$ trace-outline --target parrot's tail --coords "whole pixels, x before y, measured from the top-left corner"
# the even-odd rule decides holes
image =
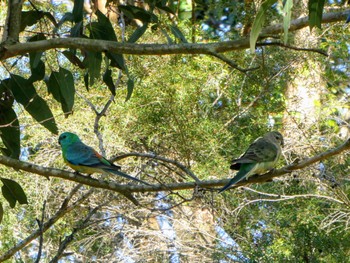
[[[118,170],[112,169],[105,169],[106,171],[123,177],[127,179],[136,181],[141,183],[145,185],[151,186],[152,185],[139,179],[122,172]]]
[[[219,190],[219,194],[220,193],[226,190],[233,185],[241,181],[245,176],[247,174],[246,171],[240,170],[229,182],[229,183],[224,186],[224,187]]]

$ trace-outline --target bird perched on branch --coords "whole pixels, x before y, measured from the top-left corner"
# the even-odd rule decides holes
[[[231,186],[239,182],[245,178],[247,179],[255,174],[262,174],[274,168],[279,159],[281,155],[281,146],[283,147],[284,143],[282,134],[276,131],[266,133],[263,137],[260,137],[253,142],[242,156],[237,159],[233,159],[230,169],[239,170],[237,174],[230,180],[230,182],[221,189],[220,189],[219,193],[223,192]]]
[[[63,132],[59,137],[59,144],[61,145],[62,153],[63,158],[66,164],[76,171],[78,172],[90,174],[96,173],[109,174],[115,174],[131,180],[137,181],[146,185],[151,185],[143,181],[119,171],[121,167],[113,164],[106,159],[91,147],[84,144],[76,134],[68,132]]]

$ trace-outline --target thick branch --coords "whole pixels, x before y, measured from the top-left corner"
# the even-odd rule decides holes
[[[191,182],[166,184],[158,184],[149,186],[143,185],[121,185],[111,181],[99,180],[85,176],[53,168],[47,168],[25,162],[20,161],[4,156],[0,156],[0,163],[9,167],[33,173],[47,177],[55,177],[91,186],[97,188],[105,189],[121,193],[126,196],[130,196],[130,193],[135,192],[151,192],[168,191],[192,189],[197,187],[206,188],[220,187],[228,183],[230,179],[218,180],[214,180]],[[303,160],[296,164],[288,165],[280,169],[261,175],[252,177],[247,181],[240,181],[236,186],[245,185],[249,183],[261,183],[271,179],[306,167],[323,160],[339,154],[350,149],[350,139],[343,144],[335,148],[319,154],[307,159]]]
[[[77,38],[58,38],[33,42],[17,43],[12,45],[6,44],[1,47],[0,54],[0,60],[4,60],[11,57],[22,55],[32,52],[43,51],[58,48],[69,48],[87,50],[98,52],[110,51],[111,52],[121,54],[148,55],[192,54],[206,54],[210,55],[214,53],[221,53],[249,48],[249,36],[238,40],[204,44],[196,44],[188,43],[168,45],[169,44],[143,44],[121,43],[110,41],[89,39]],[[348,15],[348,11],[342,11],[333,13],[323,14],[322,23],[327,23],[339,21],[345,21]],[[269,35],[274,34],[279,34],[283,32],[283,24],[277,24],[265,28],[260,35],[259,39],[265,38]],[[308,17],[304,17],[292,21],[289,31],[294,31],[308,26]]]
[[[21,14],[23,2],[23,0],[9,0],[8,2],[7,15],[4,32],[3,39],[2,41],[10,44],[16,42],[18,42],[21,22]]]

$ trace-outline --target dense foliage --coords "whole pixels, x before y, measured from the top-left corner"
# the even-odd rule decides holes
[[[246,262],[345,262],[350,256],[348,225],[350,204],[348,180],[349,166],[348,154],[344,152],[275,178],[270,182],[242,186],[218,195],[214,186],[222,186],[234,174],[229,171],[229,160],[240,155],[253,140],[269,130],[278,130],[284,134],[286,144],[278,167],[298,162],[338,146],[349,138],[349,53],[349,27],[337,22],[322,24],[322,13],[331,13],[333,8],[343,8],[347,5],[341,1],[314,1],[295,3],[291,1],[146,1],[138,3],[111,1],[96,1],[95,5],[85,6],[83,0],[61,3],[27,1],[23,3],[18,39],[9,33],[1,43],[0,128],[2,157],[8,156],[21,162],[0,166],[2,189],[0,216],[0,260],[29,261],[39,260],[56,262],[60,257],[62,261],[181,262],[241,261]],[[95,187],[73,174],[59,176],[54,168],[67,169],[62,160],[57,135],[65,131],[75,132],[88,144],[119,163],[125,171],[154,185],[144,190],[120,178],[101,178],[99,174]],[[198,43],[232,44],[230,51],[223,53],[216,49],[195,53]],[[1,25],[9,25],[5,12],[16,10],[9,1],[0,3]],[[310,29],[287,27],[301,14],[306,15]],[[51,169],[40,172],[24,172],[24,161]],[[267,27],[274,24],[282,24],[281,33],[272,35],[263,35]],[[103,187],[103,180],[124,185],[118,191],[110,191]],[[115,42],[128,50],[117,54],[105,40]],[[39,50],[27,43],[44,45]],[[55,46],[56,40],[63,40],[62,45]],[[211,183],[207,188],[200,185],[206,182]],[[73,43],[63,42],[74,37]]]

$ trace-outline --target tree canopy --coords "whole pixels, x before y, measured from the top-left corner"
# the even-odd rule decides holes
[[[350,255],[348,226],[349,218],[349,120],[349,26],[345,23],[350,13],[347,1],[276,1],[205,1],[106,1],[39,1],[10,0],[0,2],[0,30],[2,37],[0,48],[0,163],[2,194],[0,198],[0,260],[48,262],[67,261],[166,262],[344,262]],[[240,182],[233,188],[221,194],[216,193],[235,173],[229,171],[230,161],[244,152],[250,143],[269,130],[279,130],[285,137],[283,156],[275,170]],[[77,133],[82,140],[110,160],[122,166],[122,171],[148,182],[149,186],[127,181],[120,177],[77,174],[67,168],[62,159],[57,135],[65,131]]]

